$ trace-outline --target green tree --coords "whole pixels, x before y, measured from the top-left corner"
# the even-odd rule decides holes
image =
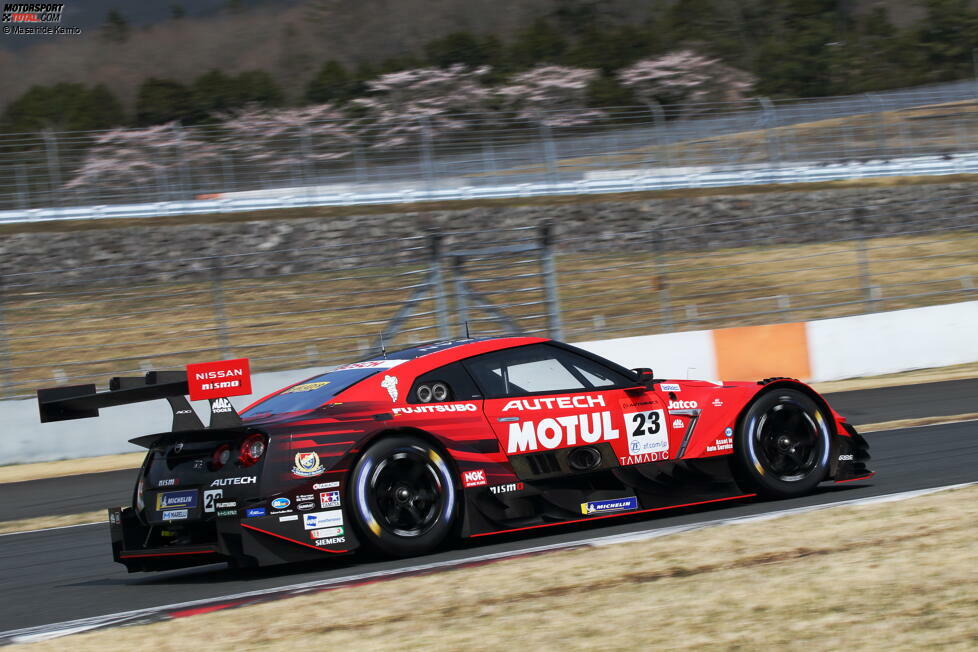
[[[974,49],[978,47],[978,11],[972,8],[969,0],[927,0],[923,3],[927,11],[926,18],[919,23],[919,28],[916,34],[921,52],[930,78],[935,80],[952,79],[968,75],[972,72],[972,58]]]
[[[305,98],[311,103],[324,103],[328,102],[341,103],[348,101],[362,92],[362,84],[349,73],[342,64],[334,60],[329,60],[320,69],[316,75],[306,86]]]
[[[443,68],[458,63],[471,67],[476,67],[489,64],[491,55],[484,47],[485,41],[468,32],[461,31],[449,34],[444,37],[430,41],[424,47],[426,58],[429,65]]]
[[[124,120],[121,104],[103,84],[90,89],[79,83],[60,83],[50,86],[33,86],[7,106],[2,116],[3,130],[12,133],[34,132],[44,129],[59,131],[94,130],[104,129],[123,124]]]
[[[136,123],[140,126],[146,126],[165,123],[171,121],[178,120],[184,122],[192,122],[199,118],[194,109],[192,93],[187,87],[175,81],[167,79],[149,78],[142,83],[138,90],[136,104]]]
[[[561,33],[552,26],[547,20],[541,18],[534,21],[531,25],[517,33],[516,37],[509,49],[509,58],[513,66],[519,70],[526,69],[541,64],[558,64],[563,62],[565,53],[568,48],[568,43]]]
[[[129,32],[129,25],[124,16],[117,10],[113,8],[109,11],[101,29],[101,34],[104,41],[115,43],[122,43],[128,40]]]
[[[282,90],[268,72],[260,70],[242,71],[235,79],[238,94],[237,99],[238,106],[243,106],[247,104],[256,104],[266,107],[275,107],[284,104],[285,96]]]

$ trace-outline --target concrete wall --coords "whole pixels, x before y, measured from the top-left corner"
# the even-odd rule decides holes
[[[978,301],[807,322],[664,334],[583,342],[576,344],[628,367],[652,367],[658,377],[740,380],[753,380],[771,376],[789,376],[812,381],[825,381],[978,361],[978,338],[974,324],[978,323]],[[39,424],[36,400],[0,402],[0,422],[5,430],[0,438],[0,464],[24,463],[138,451],[128,440],[138,435],[168,430],[171,417],[167,403],[160,401],[107,409],[100,418],[45,424]],[[283,386],[323,371],[315,369],[255,374],[253,395],[235,398],[231,401],[240,409],[252,401]],[[206,423],[207,403],[194,405]]]

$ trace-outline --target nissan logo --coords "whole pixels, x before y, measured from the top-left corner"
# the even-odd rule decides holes
[[[174,452],[178,454],[182,451],[184,446],[184,442],[180,441],[182,442],[177,442],[174,447]]]

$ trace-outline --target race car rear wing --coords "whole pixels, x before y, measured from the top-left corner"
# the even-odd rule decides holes
[[[41,423],[97,417],[101,408],[130,404],[161,399],[167,399],[173,412],[172,431],[204,430],[205,427],[190,405],[186,395],[191,394],[186,371],[149,371],[142,377],[114,377],[110,380],[108,391],[97,392],[94,384],[50,388],[37,390]],[[233,428],[242,426],[240,417],[226,397],[209,398],[211,411],[208,429],[221,428]]]

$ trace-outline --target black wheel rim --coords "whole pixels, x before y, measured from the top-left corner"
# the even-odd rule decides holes
[[[770,408],[759,420],[755,433],[755,455],[765,469],[785,482],[798,481],[808,476],[818,465],[819,453],[820,429],[804,407],[792,401],[783,401]]]
[[[371,477],[370,486],[371,506],[378,522],[385,530],[402,537],[417,537],[427,532],[437,523],[444,498],[444,488],[438,470],[425,451],[413,448],[396,452],[379,462]]]

